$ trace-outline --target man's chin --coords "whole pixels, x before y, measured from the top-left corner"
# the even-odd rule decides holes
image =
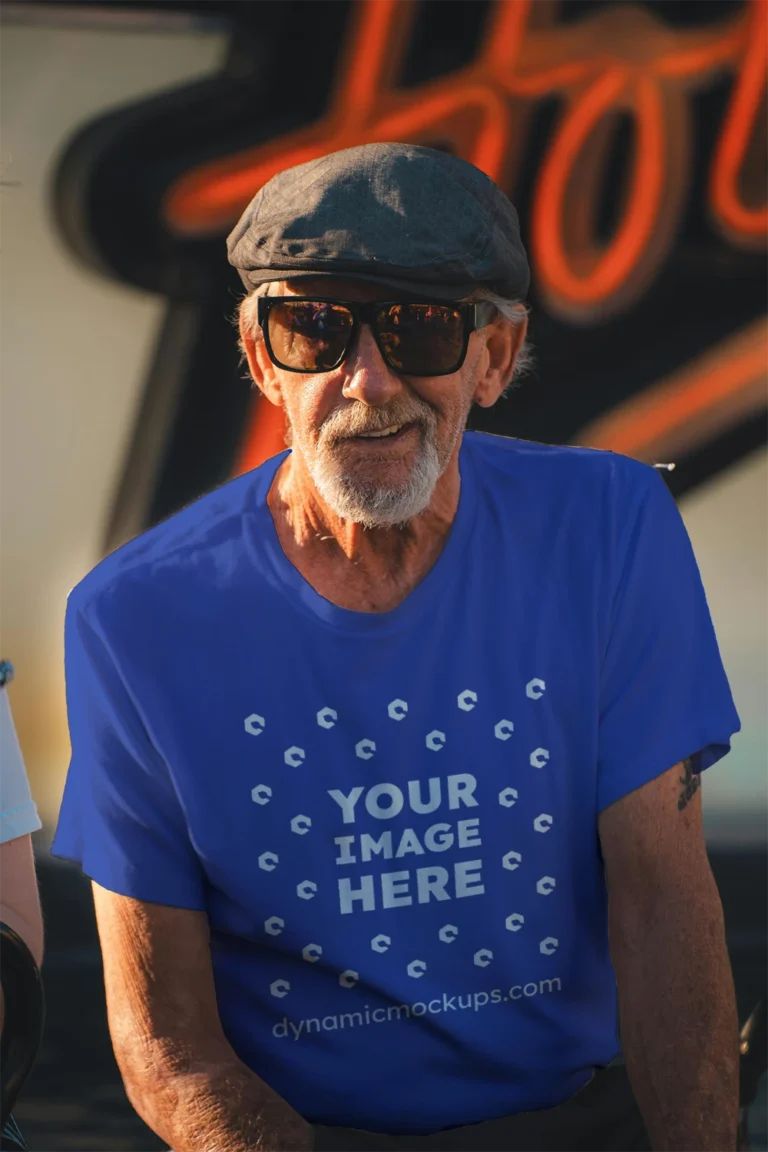
[[[341,489],[325,486],[321,493],[330,510],[345,521],[358,524],[366,528],[383,528],[402,527],[428,508],[433,491],[424,490],[420,492],[383,489],[352,490],[348,487]]]
[[[442,470],[435,445],[428,442],[408,460],[411,452],[393,454],[389,459],[366,457],[367,453],[348,455],[347,450],[323,452],[307,463],[309,474],[318,493],[329,509],[343,520],[369,528],[402,526],[425,511],[430,503]]]
[[[353,477],[341,474],[329,475],[327,471],[315,475],[313,479],[320,496],[333,513],[348,522],[359,524],[367,528],[402,526],[426,510],[430,503],[438,477],[435,468],[426,474],[420,469],[404,483],[394,484],[377,484],[370,480],[363,479],[357,474]]]

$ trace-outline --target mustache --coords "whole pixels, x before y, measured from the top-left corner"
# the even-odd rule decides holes
[[[425,402],[408,400],[404,402],[393,403],[384,408],[375,408],[357,404],[347,408],[338,409],[329,415],[322,425],[320,439],[326,443],[335,444],[344,439],[365,433],[381,431],[392,426],[415,423],[432,430],[436,425],[436,416],[432,408]]]

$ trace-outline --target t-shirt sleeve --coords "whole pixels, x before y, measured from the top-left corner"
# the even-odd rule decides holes
[[[36,805],[32,797],[21,750],[14,724],[6,687],[0,690],[0,843],[4,843],[36,831],[42,827]]]
[[[134,695],[121,676],[107,640],[96,623],[92,624],[70,595],[65,620],[65,666],[67,709],[72,752],[52,854],[75,862],[100,886],[125,896],[176,907],[199,909],[205,908],[203,871],[190,839],[184,813],[166,763],[150,739]]]
[[[626,467],[616,469],[619,494],[615,507],[617,519],[614,591],[601,676],[598,745],[598,812],[690,756],[695,771],[700,772],[728,754],[731,737],[741,726],[724,669],[699,569],[688,533],[674,499],[660,473],[647,466],[623,461]]]

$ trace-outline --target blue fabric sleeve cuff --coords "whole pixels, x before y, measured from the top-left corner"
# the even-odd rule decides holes
[[[619,779],[614,775],[609,779],[610,786],[598,790],[597,811],[601,812],[615,802],[660,776],[675,765],[689,757],[696,757],[695,771],[702,772],[727,755],[731,747],[731,738],[721,732],[716,735],[701,733],[671,738],[667,737],[654,748],[644,751],[640,759],[628,762]]]
[[[179,876],[164,879],[155,875],[148,877],[135,871],[127,861],[106,868],[103,857],[95,861],[87,850],[82,857],[76,850],[63,845],[56,836],[50,851],[51,856],[78,865],[87,878],[106,890],[127,897],[151,903],[199,911],[206,910],[196,887],[172,882]]]

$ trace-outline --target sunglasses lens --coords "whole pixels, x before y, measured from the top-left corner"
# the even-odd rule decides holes
[[[338,363],[346,349],[354,323],[352,314],[343,306],[321,301],[281,301],[270,308],[268,331],[274,357],[284,367],[306,372],[327,371]]]
[[[464,322],[461,312],[449,305],[403,303],[390,305],[378,313],[376,326],[380,344],[392,367],[403,374],[428,376],[444,374],[457,370],[464,348]]]

